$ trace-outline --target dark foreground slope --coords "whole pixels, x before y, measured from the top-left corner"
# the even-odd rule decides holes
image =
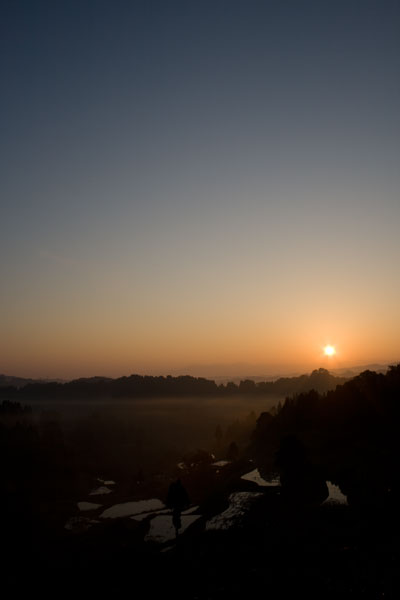
[[[188,599],[248,598],[255,597],[282,598],[297,597],[303,593],[309,598],[398,598],[399,528],[397,508],[389,507],[384,511],[377,509],[366,512],[351,506],[308,506],[283,501],[280,488],[266,488],[236,525],[228,530],[207,531],[206,523],[227,506],[227,496],[235,490],[249,490],[251,486],[235,481],[231,473],[200,507],[203,516],[172,544],[157,544],[143,541],[150,524],[145,521],[137,522],[128,518],[99,524],[79,534],[34,529],[34,552],[23,552],[9,574],[14,592],[24,594],[38,591],[42,597],[76,596],[105,597],[112,595],[158,598],[169,597]]]
[[[261,414],[250,447],[231,463],[217,468],[206,457],[188,461],[185,467],[173,465],[165,473],[128,489],[123,480],[116,483],[114,493],[99,500],[103,506],[91,515],[98,522],[89,527],[66,529],[65,524],[72,516],[80,523],[81,516],[76,503],[80,500],[98,501],[89,495],[93,482],[77,479],[73,471],[74,462],[68,460],[69,449],[58,445],[56,432],[48,431],[49,439],[39,438],[26,413],[13,414],[14,425],[3,426],[1,440],[9,459],[2,453],[1,542],[7,558],[3,561],[2,586],[11,588],[15,596],[39,592],[42,598],[66,596],[108,597],[127,594],[142,598],[236,598],[258,597],[283,598],[305,595],[310,598],[398,598],[400,590],[399,447],[398,436],[400,388],[400,367],[394,367],[385,376],[367,372],[326,395],[310,392],[288,400],[276,415]],[[180,475],[199,517],[175,542],[158,543],[147,539],[152,517],[104,519],[99,514],[107,506],[130,501],[157,498],[165,502],[169,484]],[[210,529],[210,521],[229,510],[232,494],[257,494],[229,528]],[[263,487],[242,479],[242,475],[256,468],[266,476],[274,469],[280,469],[281,486]],[[334,481],[347,496],[348,505],[325,504],[322,488],[316,482]]]

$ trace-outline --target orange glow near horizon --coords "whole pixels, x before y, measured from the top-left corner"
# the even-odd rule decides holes
[[[7,360],[2,360],[2,373],[30,377],[70,378],[98,375],[116,377],[135,373],[156,375],[183,374],[208,377],[227,376],[237,377],[270,376],[309,372],[322,366],[329,369],[374,364],[389,364],[396,361],[396,340],[388,335],[380,337],[376,331],[360,328],[351,330],[346,321],[335,327],[336,339],[340,340],[340,365],[338,361],[338,346],[331,344],[320,345],[321,329],[326,328],[318,319],[314,322],[304,319],[301,326],[296,323],[296,316],[288,315],[278,324],[266,318],[264,323],[257,322],[257,315],[248,314],[240,321],[239,314],[231,315],[231,326],[221,318],[207,327],[205,316],[182,323],[182,319],[159,319],[157,324],[149,319],[141,324],[113,319],[113,327],[105,320],[101,323],[80,322],[77,332],[72,326],[68,331],[66,324],[40,331],[38,322],[26,340],[21,333],[7,347]]]
[[[356,295],[346,297],[345,304],[338,294],[329,292],[315,304],[315,297],[322,284],[322,278],[297,289],[295,296],[292,290],[297,281],[296,276],[284,271],[276,273],[275,281],[281,284],[271,289],[269,278],[257,278],[243,266],[243,277],[222,279],[212,264],[207,264],[207,279],[202,270],[187,274],[184,286],[178,276],[182,270],[170,271],[168,283],[162,278],[146,279],[142,287],[138,287],[139,278],[131,281],[123,270],[116,268],[105,273],[93,271],[90,279],[72,281],[67,272],[57,271],[59,286],[46,296],[41,288],[18,296],[18,301],[8,304],[8,319],[4,324],[0,341],[0,373],[30,377],[71,378],[96,375],[115,377],[134,373],[149,374],[189,374],[206,377],[229,376],[235,377],[270,376],[309,372],[322,366],[329,369],[376,364],[394,364],[400,356],[398,304],[385,298],[385,311],[379,311],[381,299],[371,292],[361,306]],[[329,345],[335,346],[336,355],[326,355],[323,348]]]

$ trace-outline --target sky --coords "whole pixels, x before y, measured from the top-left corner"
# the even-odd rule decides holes
[[[0,284],[0,372],[23,376],[67,378],[94,375],[191,373],[196,375],[267,374],[400,360],[400,151],[399,118],[400,0],[262,0],[142,1],[2,0],[0,7]],[[336,347],[335,357],[323,357],[322,347],[329,343]]]

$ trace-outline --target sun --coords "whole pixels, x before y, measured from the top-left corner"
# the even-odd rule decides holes
[[[330,345],[326,345],[323,350],[325,355],[330,357],[335,355],[336,354],[336,350],[334,346]]]

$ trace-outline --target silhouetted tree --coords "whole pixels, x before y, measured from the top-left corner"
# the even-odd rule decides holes
[[[328,489],[325,480],[310,463],[304,444],[294,435],[290,435],[282,439],[280,447],[276,453],[275,464],[280,472],[280,476],[282,488],[282,494],[290,500],[297,502],[315,502],[319,503],[328,497]]]

